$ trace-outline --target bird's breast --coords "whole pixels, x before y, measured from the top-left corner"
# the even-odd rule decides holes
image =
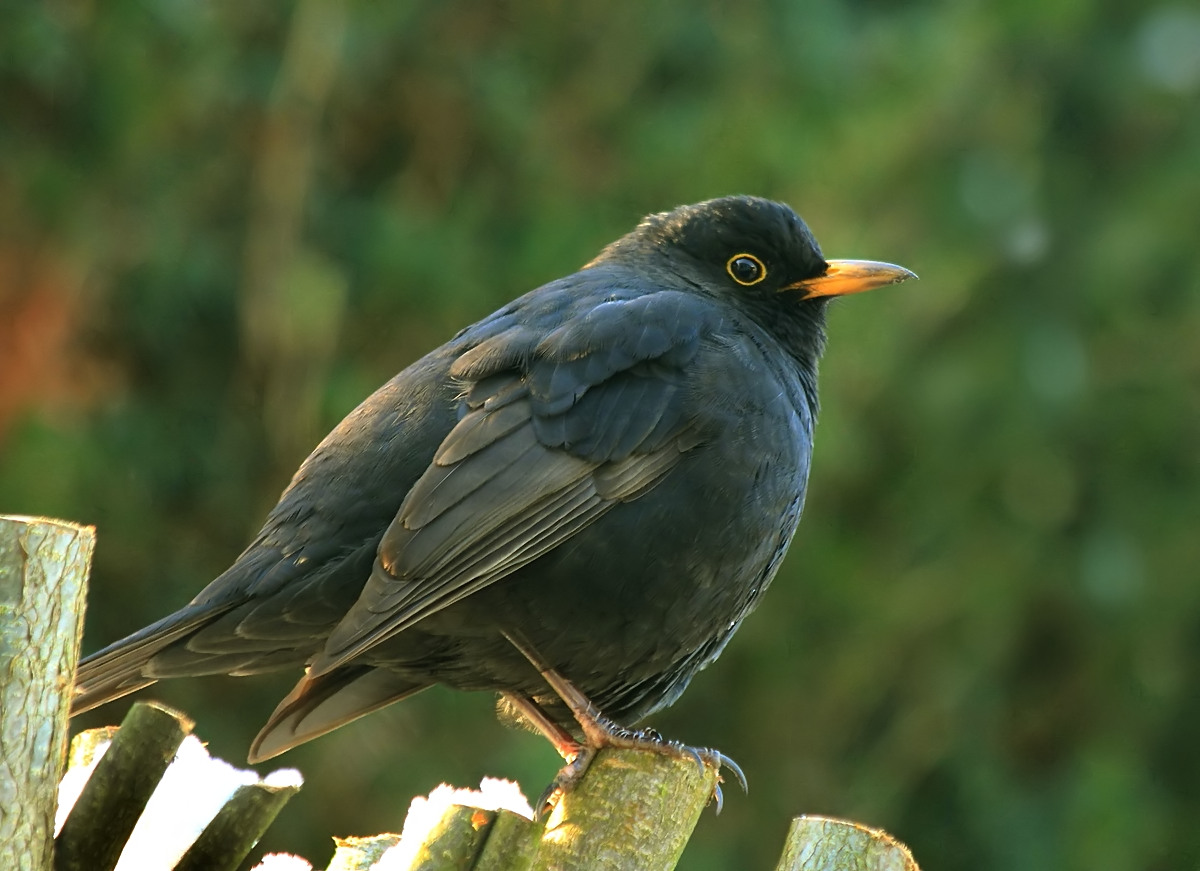
[[[567,674],[593,672],[598,661],[635,679],[667,670],[728,635],[760,598],[793,536],[803,503],[811,450],[812,421],[808,406],[764,367],[747,371],[745,361],[727,361],[724,371],[700,369],[690,383],[692,407],[703,437],[658,484],[632,501],[617,506],[538,561],[487,590],[478,601],[488,614],[521,626]]]

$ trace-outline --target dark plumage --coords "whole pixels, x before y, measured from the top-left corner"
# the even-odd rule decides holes
[[[504,634],[513,635],[617,722],[631,723],[676,700],[696,671],[713,661],[770,583],[796,528],[803,504],[817,407],[816,381],[827,297],[905,280],[912,273],[886,264],[824,260],[806,225],[786,206],[753,197],[729,197],[650,216],[578,272],[534,290],[467,329],[393,378],[341,422],[302,465],[256,538],[231,567],[181,610],[83,660],[74,711],[86,710],[166,677],[309,669],[253,743],[251,761],[267,758],[435,683],[503,693],[546,731],[581,735],[572,713]]]

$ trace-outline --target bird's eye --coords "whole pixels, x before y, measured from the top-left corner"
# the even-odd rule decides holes
[[[739,253],[730,258],[727,262],[726,267],[728,274],[738,283],[745,286],[751,286],[759,283],[766,278],[767,270],[763,262],[757,257],[748,253]]]

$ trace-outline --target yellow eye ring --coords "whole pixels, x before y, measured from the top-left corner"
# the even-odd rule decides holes
[[[747,286],[753,286],[763,281],[767,276],[767,268],[761,259],[752,254],[743,252],[731,256],[726,264],[726,269],[731,278],[740,285]]]

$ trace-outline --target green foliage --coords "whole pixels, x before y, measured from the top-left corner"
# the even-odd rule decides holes
[[[792,813],[845,815],[895,831],[928,869],[1186,868],[1200,863],[1200,541],[1194,532],[1200,471],[1200,263],[1195,255],[1200,196],[1200,16],[1189,6],[1069,0],[1010,4],[755,0],[739,3],[531,2],[252,2],[0,3],[0,508],[94,523],[100,528],[86,645],[90,651],[179,606],[239,553],[294,468],[321,435],[381,381],[510,297],[575,268],[646,212],[731,192],[788,200],[810,221],[830,256],[887,258],[918,271],[922,282],[844,302],[833,316],[808,517],[764,608],[657,727],[674,738],[720,747],[744,766],[753,790],[701,824],[684,868],[769,868]],[[541,739],[497,726],[487,698],[434,691],[289,754],[309,781],[264,842],[324,860],[330,834],[367,834],[399,827],[408,796],[489,774],[515,776],[536,794],[558,763]],[[291,677],[192,680],[154,690],[196,717],[218,754],[238,759]],[[116,722],[121,710],[102,710],[81,725]]]

